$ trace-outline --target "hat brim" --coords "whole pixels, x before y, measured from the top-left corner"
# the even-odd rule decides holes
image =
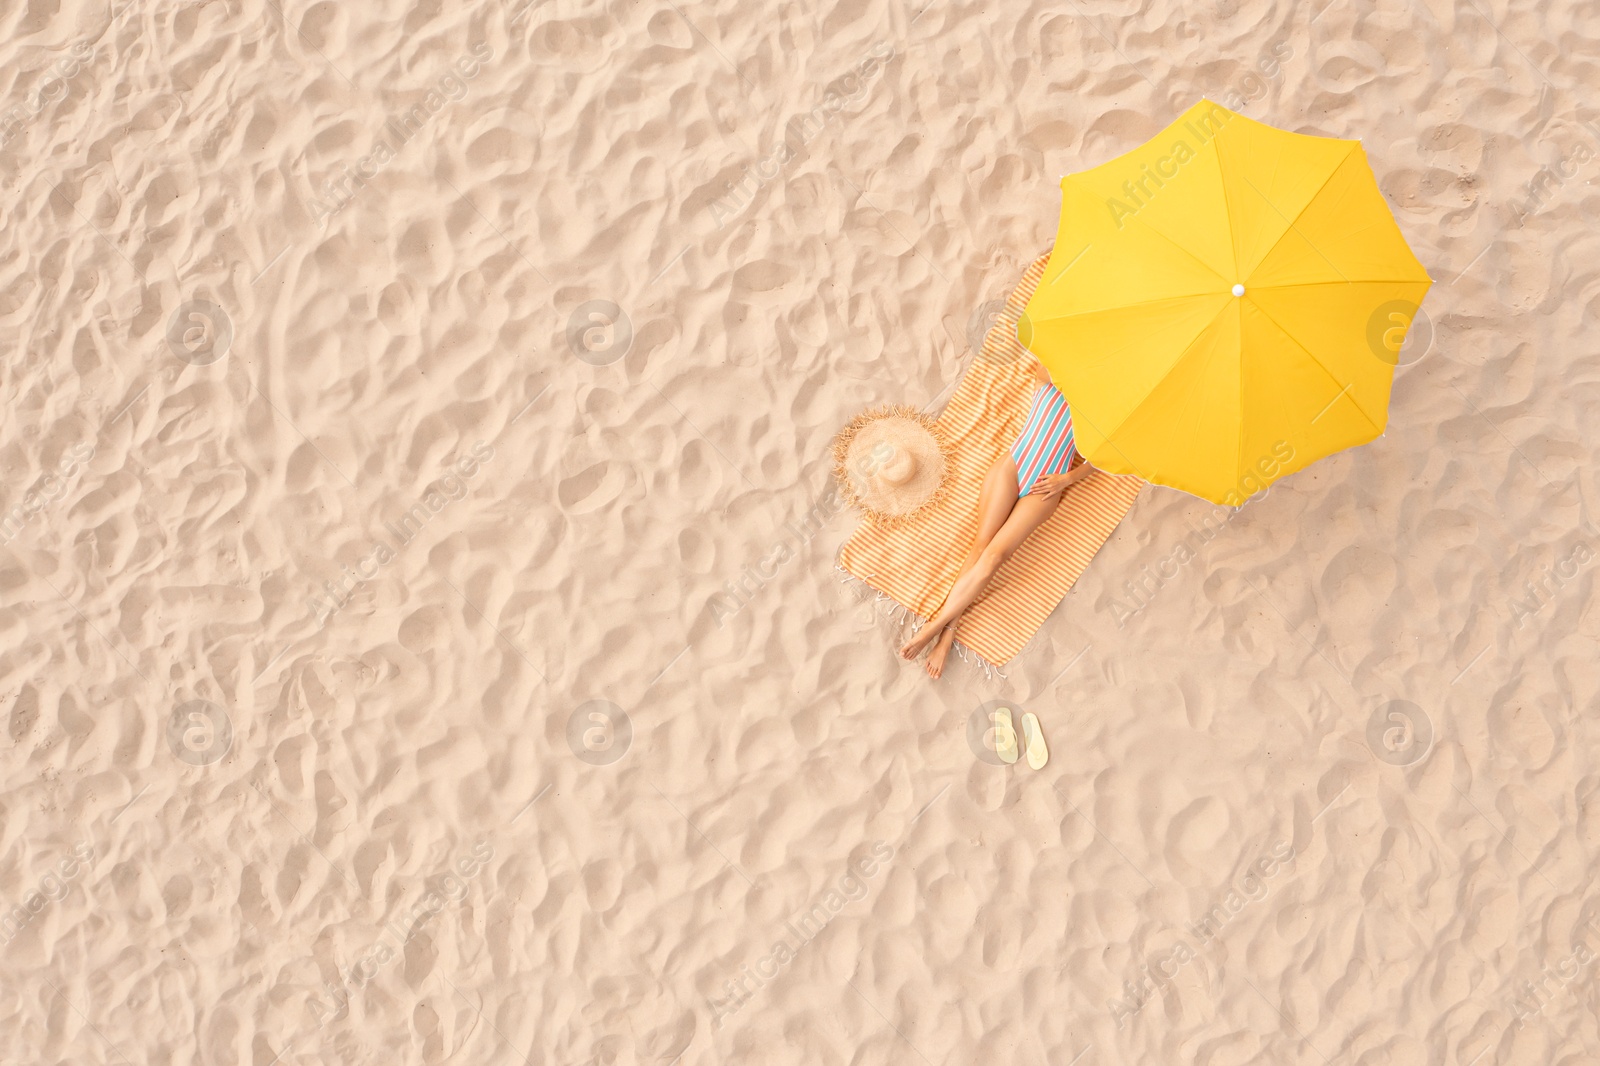
[[[907,405],[882,405],[858,414],[836,437],[833,444],[834,473],[843,499],[881,527],[891,527],[919,518],[943,499],[949,485],[950,453],[948,438],[938,421]],[[917,459],[917,473],[906,485],[892,485],[870,476],[873,450],[885,442],[906,450]]]

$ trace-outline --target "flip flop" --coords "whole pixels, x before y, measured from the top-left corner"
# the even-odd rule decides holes
[[[1023,715],[1023,731],[1027,763],[1033,769],[1037,770],[1043,768],[1047,762],[1049,755],[1038,718],[1033,713],[1029,712]]]
[[[991,712],[990,716],[993,726],[994,747],[999,758],[1008,765],[1018,762],[1019,755],[1016,732],[1013,724],[1010,708],[1001,707]]]

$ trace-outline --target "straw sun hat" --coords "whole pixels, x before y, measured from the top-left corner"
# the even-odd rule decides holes
[[[877,406],[856,416],[836,437],[833,446],[835,473],[843,498],[880,525],[891,525],[913,518],[938,501],[948,483],[947,441],[936,421],[912,407],[902,405]]]

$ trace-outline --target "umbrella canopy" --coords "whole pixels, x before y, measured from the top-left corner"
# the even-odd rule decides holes
[[[1098,468],[1130,474],[1235,507],[1276,478],[1383,433],[1399,345],[1431,282],[1399,230],[1358,141],[1290,134],[1202,100],[1145,145],[1101,166],[1062,178],[1063,203],[1056,242],[1042,281],[1018,322],[1019,340],[1042,359],[1072,408],[1078,449]]]

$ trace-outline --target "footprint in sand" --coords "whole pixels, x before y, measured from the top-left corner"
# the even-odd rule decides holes
[[[567,514],[585,514],[601,509],[620,496],[626,477],[613,463],[602,461],[591,466],[579,473],[560,482],[557,493],[560,506]]]

